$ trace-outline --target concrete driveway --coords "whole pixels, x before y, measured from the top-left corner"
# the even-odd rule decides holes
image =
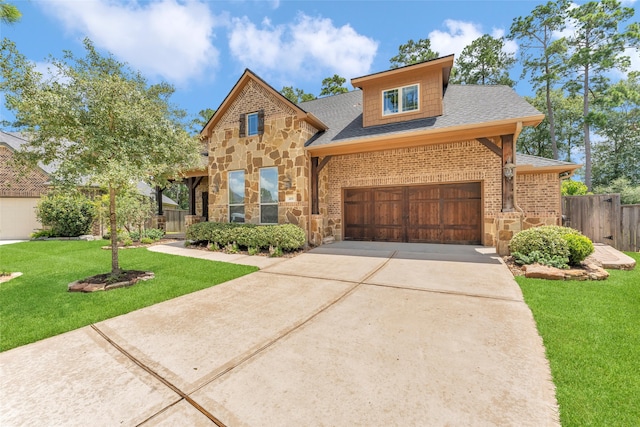
[[[251,275],[84,328],[0,354],[0,425],[132,425],[325,426],[388,425],[416,426],[501,425],[536,426],[558,425],[557,405],[542,342],[536,330],[532,315],[508,269],[484,247],[341,242],[324,246],[294,258],[279,261]],[[188,255],[191,250],[181,249],[179,254]]]

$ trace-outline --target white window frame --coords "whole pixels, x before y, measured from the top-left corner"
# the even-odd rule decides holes
[[[246,173],[245,170],[240,169],[238,170],[234,170],[228,171],[228,203],[228,220],[230,223],[233,222],[231,216],[232,215],[231,211],[231,207],[243,206],[243,215],[246,215]],[[237,203],[231,203],[231,196],[232,192],[231,189],[231,174],[235,173],[239,173],[241,172],[243,176],[243,189],[244,189],[242,202],[241,204]],[[246,216],[243,219],[244,223],[246,220]]]
[[[412,113],[416,112],[420,110],[420,84],[418,83],[382,90],[381,95],[381,108],[383,116],[390,116],[400,114],[408,113]],[[402,92],[404,88],[416,87],[417,91],[417,108],[409,110],[404,111]],[[398,90],[398,112],[385,112],[385,92],[395,91],[393,90]]]
[[[278,189],[279,183],[279,176],[278,167],[265,167],[259,169],[259,207],[260,211],[259,214],[260,224],[270,225],[279,223],[279,218],[277,213],[276,216],[276,222],[268,223],[262,222],[262,210],[263,206],[278,206],[278,197],[279,193]],[[262,171],[266,170],[275,170],[276,174],[276,193],[275,202],[263,203],[261,199],[262,191]]]
[[[254,136],[259,134],[259,114],[258,112],[255,112],[247,114],[246,119],[247,120],[246,125],[246,136]],[[251,117],[255,117],[255,132],[251,134],[251,128],[250,123]]]

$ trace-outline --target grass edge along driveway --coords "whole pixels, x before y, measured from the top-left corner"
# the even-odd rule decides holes
[[[97,274],[109,272],[111,265],[111,251],[102,249],[106,241],[35,241],[0,246],[0,271],[23,272],[22,276],[0,285],[0,352],[40,340],[164,301],[225,282],[259,270],[254,267],[183,257],[151,252],[144,248],[123,250],[119,251],[121,268],[151,271],[155,272],[155,279],[138,283],[131,287],[85,294],[67,292],[67,287],[70,282]]]
[[[640,426],[640,339],[640,253],[626,252],[638,263],[633,271],[609,270],[610,276],[606,281],[554,281],[516,277],[526,301],[533,313],[549,359],[559,405],[561,422],[564,427],[581,426]]]

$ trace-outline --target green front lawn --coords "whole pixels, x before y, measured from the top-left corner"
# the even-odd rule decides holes
[[[608,270],[612,274],[606,281],[596,282],[550,281],[520,277],[516,278],[533,313],[540,333],[543,338],[557,391],[561,422],[564,427],[575,426],[640,426],[640,253],[626,253],[636,260],[638,265],[633,271]]]
[[[120,250],[120,268],[151,271],[155,273],[155,279],[139,283],[132,287],[88,294],[67,292],[67,285],[76,280],[111,271],[111,252],[100,248],[108,242],[102,241],[37,241],[0,246],[0,271],[23,272],[22,276],[0,285],[0,352],[65,332],[227,281],[258,270],[252,267],[156,253],[143,248]]]

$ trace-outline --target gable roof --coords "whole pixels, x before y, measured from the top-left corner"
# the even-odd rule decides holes
[[[249,80],[253,80],[265,88],[271,94],[285,103],[296,112],[298,119],[302,119],[308,122],[317,129],[324,130],[328,127],[313,114],[304,110],[298,105],[292,102],[252,71],[247,68],[226,97],[201,131],[201,135],[206,135],[216,124],[233,103]]]
[[[9,132],[0,130],[0,145],[3,145],[7,147],[12,151],[16,151],[20,150],[22,146],[28,143],[28,142],[25,136],[19,132]],[[46,175],[50,175],[51,173],[55,172],[55,167],[52,165],[45,165],[38,161],[38,166]]]
[[[436,58],[383,71],[351,79],[352,86],[362,88],[363,84],[382,78],[386,78],[395,74],[402,73],[406,68],[410,68],[414,70],[419,69],[430,69],[440,67],[442,72],[443,84],[448,85],[450,75],[454,60],[454,53],[446,56]]]
[[[441,142],[452,138],[451,134],[456,132],[460,134],[473,132],[474,137],[492,137],[502,128],[513,128],[519,121],[525,126],[538,125],[545,116],[507,86],[449,85],[443,97],[443,114],[439,116],[389,124],[366,127],[362,127],[362,91],[357,90],[349,93],[301,103],[301,107],[314,114],[329,126],[327,130],[312,137],[305,145],[309,151],[329,154],[331,147],[341,147],[342,152],[347,153],[351,149],[361,152],[363,147],[356,149],[355,144],[369,144],[372,149],[393,148],[394,144],[390,139],[411,138],[419,137],[421,145],[427,142]]]

